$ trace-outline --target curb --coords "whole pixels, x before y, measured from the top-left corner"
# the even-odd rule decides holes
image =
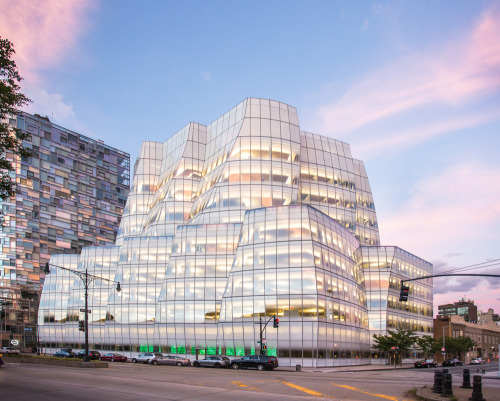
[[[421,394],[421,390],[425,387],[421,386],[418,386],[417,389],[416,395],[418,399],[422,400],[422,399],[426,401],[438,401],[443,399],[441,398],[429,398]]]
[[[108,368],[109,364],[106,362],[83,362],[75,361],[55,360],[45,359],[25,358],[21,358],[11,357],[9,358],[5,358],[5,363],[22,363],[42,365],[56,366],[60,366],[76,368]]]

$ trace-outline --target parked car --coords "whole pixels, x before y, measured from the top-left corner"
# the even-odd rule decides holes
[[[116,353],[107,353],[105,354],[100,356],[99,359],[100,361],[121,362],[125,362],[127,361],[127,357]]]
[[[149,360],[154,357],[162,357],[164,356],[160,353],[146,352],[148,353],[142,353],[137,356],[132,358],[132,362],[135,363],[141,362],[144,363],[148,363]]]
[[[149,365],[150,364],[157,365],[165,364],[164,365],[187,366],[189,366],[191,363],[190,359],[170,355],[164,356],[158,356],[162,354],[156,354],[152,358],[148,360]]]
[[[98,360],[101,355],[98,351],[90,351],[89,349],[89,354],[90,360]],[[75,358],[84,359],[85,357],[85,350],[80,350],[75,356]]]
[[[0,353],[9,354],[20,354],[20,350],[13,347],[3,347],[1,348],[0,349]]]
[[[54,357],[65,358],[75,358],[75,354],[73,352],[69,352],[64,350],[60,350],[53,354]]]
[[[480,358],[475,358],[470,361],[471,366],[472,365],[486,364],[485,363],[485,361]]]
[[[249,355],[243,357],[239,359],[235,359],[231,361],[231,367],[234,369],[245,368],[256,368],[259,370],[271,370],[279,366],[277,358],[273,356],[259,355]]]
[[[417,368],[427,368],[438,367],[438,364],[432,360],[419,360],[414,363],[414,367]]]
[[[202,366],[209,367],[221,368],[222,367],[229,367],[231,366],[231,362],[229,358],[220,356],[208,356],[207,358],[193,361],[193,366],[198,367]]]
[[[458,359],[449,359],[442,362],[442,366],[461,366],[463,365],[461,361]]]

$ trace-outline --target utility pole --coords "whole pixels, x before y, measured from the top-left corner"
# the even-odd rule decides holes
[[[120,282],[89,274],[87,268],[82,272],[63,267],[62,266],[52,265],[52,266],[60,269],[69,271],[78,276],[82,281],[84,285],[85,291],[85,309],[83,310],[80,309],[80,312],[84,312],[85,316],[84,322],[85,332],[85,354],[84,361],[90,361],[89,350],[88,327],[88,315],[89,311],[88,306],[88,293],[89,285],[92,281],[97,280],[101,280],[110,282],[117,283],[116,291],[121,291]],[[44,271],[46,274],[50,274],[50,269],[49,264],[47,261]]]
[[[253,323],[255,324],[259,324],[260,340],[260,355],[266,355],[267,353],[267,345],[266,343],[266,347],[264,350],[263,343],[263,333],[266,329],[267,325],[271,320],[271,319],[276,320],[276,315],[271,316],[265,323],[263,328],[262,317],[263,316],[259,316],[259,323]]]

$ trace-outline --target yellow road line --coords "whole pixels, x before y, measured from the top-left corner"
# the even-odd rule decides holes
[[[241,388],[247,390],[252,390],[260,392],[263,392],[261,391],[263,390],[252,387],[250,387],[244,384],[240,381],[232,381],[231,383],[236,385]]]
[[[344,388],[359,392],[361,393],[370,395],[386,399],[393,401],[398,401],[400,400],[398,397],[390,396],[382,394],[378,394],[366,392],[362,390],[351,386],[345,385],[335,384],[337,383],[332,383],[333,385]]]
[[[300,391],[317,397],[321,397],[334,398],[322,393],[303,387],[297,385],[286,381],[278,380],[288,386]]]

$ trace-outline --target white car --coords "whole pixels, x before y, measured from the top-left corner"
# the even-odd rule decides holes
[[[13,347],[3,347],[1,348],[0,349],[0,353],[9,354],[20,354],[20,350]]]
[[[145,352],[147,353],[142,353],[137,356],[132,358],[132,362],[135,363],[141,362],[142,363],[148,363],[150,359],[154,358],[155,357],[162,358],[164,357],[161,353]]]
[[[485,361],[480,358],[475,358],[470,361],[471,366],[472,365],[486,364],[485,363]]]

